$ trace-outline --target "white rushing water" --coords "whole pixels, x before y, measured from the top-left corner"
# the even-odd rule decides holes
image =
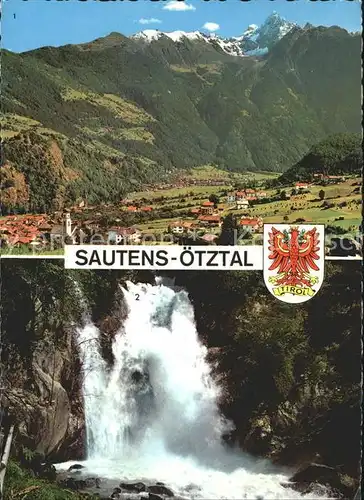
[[[222,434],[231,428],[218,411],[217,400],[219,392],[210,375],[210,369],[205,359],[206,349],[198,339],[192,306],[185,291],[178,291],[160,283],[156,286],[129,283],[123,291],[129,311],[128,316],[113,342],[114,365],[109,369],[100,352],[99,332],[86,315],[84,326],[77,330],[84,375],[83,385],[86,423],[88,459],[84,464],[90,472],[109,479],[162,481],[172,488],[176,494],[190,498],[227,499],[258,498],[271,499],[304,498],[298,493],[281,485],[288,480],[288,474],[275,470],[264,461],[256,461],[240,452],[228,450],[222,443]]]

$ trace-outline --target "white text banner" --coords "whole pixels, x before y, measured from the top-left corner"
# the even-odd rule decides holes
[[[132,246],[126,245],[65,245],[65,268],[72,269],[129,269],[154,270],[263,270],[263,246],[249,246],[183,246],[173,245],[169,246],[145,245]]]

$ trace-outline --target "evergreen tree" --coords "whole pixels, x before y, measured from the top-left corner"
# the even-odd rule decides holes
[[[220,236],[218,240],[218,245],[233,245],[237,244],[238,230],[235,218],[232,213],[224,218],[223,222]]]

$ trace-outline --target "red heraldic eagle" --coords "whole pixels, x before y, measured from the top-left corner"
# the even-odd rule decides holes
[[[317,264],[313,261],[320,259],[317,253],[319,249],[319,240],[316,228],[299,233],[298,227],[291,227],[289,232],[284,233],[272,227],[271,232],[269,232],[269,251],[272,253],[267,257],[273,261],[269,268],[270,271],[276,270],[280,274],[284,273],[283,277],[281,277],[276,281],[276,285],[285,285],[300,286],[305,285],[311,287],[312,285],[308,275],[311,270],[319,271]]]

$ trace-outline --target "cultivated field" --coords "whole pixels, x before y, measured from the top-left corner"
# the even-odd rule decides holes
[[[199,206],[213,194],[218,197],[220,204],[220,215],[225,216],[231,212],[238,217],[245,215],[252,217],[261,217],[265,223],[304,222],[319,223],[332,226],[338,226],[349,233],[356,233],[361,222],[361,207],[360,178],[351,178],[341,183],[323,186],[319,185],[313,185],[304,193],[292,195],[293,185],[283,189],[290,198],[285,200],[279,198],[279,190],[263,188],[266,180],[273,179],[278,175],[270,173],[263,173],[243,175],[218,171],[212,167],[202,167],[194,170],[191,174],[196,178],[207,180],[216,179],[219,174],[227,182],[223,185],[218,186],[204,185],[192,186],[162,190],[148,191],[131,194],[127,199],[146,202],[155,210],[166,209],[172,210],[174,216],[164,219],[156,219],[137,225],[141,231],[160,235],[168,231],[168,227],[173,221],[195,219],[190,214],[186,215],[186,211]],[[267,194],[267,198],[276,197],[274,201],[262,202],[240,210],[233,209],[226,202],[226,193],[233,190],[234,185],[241,183],[254,185],[256,181]],[[319,192],[324,190],[324,198],[320,198]]]
[[[86,208],[72,213],[73,222],[93,221],[99,225],[101,231],[105,233],[111,226],[136,227],[142,234],[142,241],[146,244],[168,244],[173,238],[169,231],[174,222],[196,222],[197,233],[200,237],[205,233],[220,234],[221,228],[217,226],[209,227],[198,225],[198,214],[191,213],[192,209],[198,208],[212,196],[216,206],[214,210],[222,218],[232,213],[238,222],[241,217],[261,218],[264,223],[320,223],[330,227],[333,234],[336,227],[339,234],[358,235],[361,218],[361,177],[350,178],[343,182],[324,186],[312,185],[303,192],[296,193],[294,184],[283,189],[271,188],[272,182],[279,174],[267,173],[233,173],[219,170],[211,165],[193,169],[174,187],[154,189],[129,194],[126,202]],[[247,208],[237,209],[235,203],[228,203],[227,194],[244,188],[255,188],[266,193],[266,199],[254,202]],[[16,255],[62,255],[63,249],[40,251],[23,245],[18,248],[4,248],[1,253]],[[242,240],[242,244],[251,244],[250,238]],[[129,210],[131,204],[136,206],[135,211]],[[148,208],[144,213],[142,208]]]

